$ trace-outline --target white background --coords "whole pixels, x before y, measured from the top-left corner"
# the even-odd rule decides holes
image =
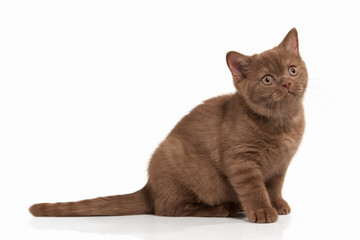
[[[1,239],[187,239],[325,239],[330,238],[359,239],[359,139],[360,130],[359,123],[360,84],[359,73],[359,16],[356,1],[216,1],[0,1],[0,135]],[[289,169],[284,188],[284,195],[294,211],[288,216],[280,216],[278,223],[262,225],[248,223],[245,219],[217,218],[167,218],[151,216],[138,216],[95,218],[33,218],[26,209],[33,203],[65,201],[133,192],[141,188],[147,181],[147,165],[152,152],[182,116],[204,100],[221,94],[234,92],[231,76],[225,62],[226,51],[234,50],[247,54],[259,53],[278,44],[293,26],[298,29],[301,55],[308,65],[309,86],[305,101],[307,128],[302,144]]]

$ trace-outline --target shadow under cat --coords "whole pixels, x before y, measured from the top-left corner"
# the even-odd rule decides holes
[[[177,218],[148,215],[141,215],[114,217],[86,217],[42,218],[32,218],[30,223],[35,229],[50,230],[65,230],[86,233],[121,235],[131,235],[145,240],[162,239],[190,239],[196,237],[200,237],[206,239],[261,239],[265,238],[270,239],[283,239],[283,232],[288,226],[291,220],[291,216],[281,216],[276,224],[270,225],[255,225],[248,222],[245,214],[241,214],[235,218],[214,218],[192,217],[181,217]]]

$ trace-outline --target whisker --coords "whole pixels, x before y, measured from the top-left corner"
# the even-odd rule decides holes
[[[326,79],[322,78],[309,78],[307,89],[304,95],[304,100],[306,110],[314,112],[315,114],[319,114],[324,115],[333,112],[332,110],[336,104],[336,97],[333,95],[336,91],[336,86],[330,81]]]

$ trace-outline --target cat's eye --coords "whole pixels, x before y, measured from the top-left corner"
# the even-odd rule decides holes
[[[292,76],[296,76],[298,72],[296,67],[294,66],[290,66],[288,69],[289,74]]]
[[[263,84],[268,86],[272,84],[273,83],[275,79],[271,76],[270,75],[266,75],[262,80],[262,82]]]

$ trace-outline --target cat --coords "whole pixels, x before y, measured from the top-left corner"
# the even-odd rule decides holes
[[[205,101],[196,107],[177,124],[153,154],[148,169],[148,182],[142,189],[131,194],[103,197],[75,202],[34,204],[29,210],[35,216],[94,216],[152,214],[164,216],[234,217],[243,210],[251,223],[272,223],[278,219],[278,215],[289,214],[291,210],[288,204],[282,197],[282,187],[287,168],[301,141],[304,130],[304,112],[302,103],[308,80],[308,76],[305,64],[300,55],[297,30],[293,27],[279,45],[262,53],[249,56],[233,51],[227,53],[226,61],[232,75],[234,85],[236,90],[234,94],[223,95]]]

